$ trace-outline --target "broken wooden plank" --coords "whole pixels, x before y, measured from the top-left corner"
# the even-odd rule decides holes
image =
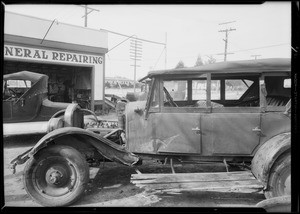
[[[210,173],[189,173],[167,174],[135,174],[131,176],[131,182],[137,186],[143,188],[162,191],[207,191],[230,192],[248,193],[255,192],[260,192],[263,188],[260,182],[255,179],[251,172],[245,171],[240,172],[232,172]]]
[[[147,184],[139,183],[134,183],[137,185],[143,187],[148,187],[151,189],[158,189],[156,190],[165,189],[176,189],[180,188],[187,189],[193,189],[206,190],[215,189],[226,188],[233,189],[236,187],[240,188],[241,187],[253,186],[254,187],[262,187],[257,181],[253,180],[248,180],[238,181],[234,180],[236,181],[210,181],[190,182],[175,182],[155,183],[145,183]]]
[[[159,183],[160,182],[179,182],[200,181],[211,181],[232,180],[255,180],[255,178],[252,174],[252,173],[247,171],[244,171],[240,172],[231,172],[209,173],[187,173],[165,174],[132,174],[131,176],[131,180],[137,183],[145,183],[149,182],[150,183],[155,182]]]

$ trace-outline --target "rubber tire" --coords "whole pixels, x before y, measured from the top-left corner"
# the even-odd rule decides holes
[[[271,169],[269,178],[268,183],[268,187],[266,191],[264,192],[265,196],[267,199],[275,197],[285,196],[286,195],[290,195],[290,193],[283,193],[277,185],[280,179],[280,175],[283,173],[289,173],[289,176],[292,176],[290,175],[291,171],[291,157],[290,152],[289,152],[280,156],[275,162]]]
[[[283,213],[287,212],[291,212],[291,196],[279,196],[281,197],[276,197],[264,200],[260,202],[256,205],[256,207],[260,207],[264,209],[267,212],[279,212]]]
[[[72,147],[64,145],[51,145],[40,150],[39,152],[29,159],[24,169],[23,179],[23,183],[26,191],[31,197],[35,201],[40,204],[44,206],[56,207],[59,206],[67,206],[77,201],[85,190],[87,184],[89,180],[89,167],[85,159],[82,154]],[[56,197],[52,197],[44,194],[36,189],[37,185],[35,180],[35,176],[33,172],[35,170],[40,166],[39,163],[46,160],[51,157],[58,158],[62,158],[71,163],[76,173],[76,181],[74,187],[71,192],[61,196]]]

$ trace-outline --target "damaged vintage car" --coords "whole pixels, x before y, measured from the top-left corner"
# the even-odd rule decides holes
[[[291,74],[291,64],[290,59],[261,59],[257,60],[223,62],[190,68],[150,71],[142,81],[146,79],[150,80],[150,88],[146,101],[140,101],[125,103],[119,102],[117,106],[118,122],[118,128],[102,137],[95,129],[83,128],[81,109],[78,105],[73,104],[67,108],[63,118],[48,121],[52,124],[52,131],[46,135],[31,149],[12,161],[13,168],[27,161],[24,171],[24,183],[27,193],[36,201],[45,206],[64,206],[75,202],[83,192],[89,180],[89,166],[99,162],[104,158],[132,167],[142,164],[142,160],[153,159],[170,164],[172,169],[173,163],[221,163],[247,168],[262,185],[266,198],[282,196],[291,194]]]

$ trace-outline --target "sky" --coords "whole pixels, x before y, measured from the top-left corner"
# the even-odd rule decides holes
[[[257,59],[268,58],[290,58],[291,54],[291,3],[284,1],[280,2],[268,2],[258,5],[247,4],[237,5],[211,5],[207,4],[183,5],[102,5],[87,5],[100,11],[92,11],[88,16],[88,28],[97,29],[103,29],[131,36],[135,35],[139,38],[160,43],[166,44],[166,50],[164,45],[142,41],[141,61],[137,61],[137,79],[144,77],[150,70],[170,69],[175,68],[178,62],[182,61],[186,67],[193,67],[199,55],[205,63],[211,57],[215,58],[218,63],[224,61],[225,40],[225,33],[218,31],[233,28],[228,34],[228,41],[227,54],[227,61],[240,60],[255,60],[255,54]],[[5,6],[6,11],[52,20],[56,19],[61,22],[80,26],[84,26],[84,8],[78,5],[58,5],[10,4]],[[107,77],[119,76],[134,79],[134,62],[130,58],[130,39],[108,32],[108,52],[105,58],[105,72]]]

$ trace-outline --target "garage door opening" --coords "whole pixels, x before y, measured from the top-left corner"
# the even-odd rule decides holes
[[[63,102],[70,103],[74,102],[79,103],[81,107],[91,109],[92,97],[92,67],[69,66],[65,65],[54,64],[38,63],[32,63],[16,61],[4,61],[4,70],[3,74],[8,74],[26,70],[37,73],[45,74],[49,77],[48,84],[48,99],[55,102]]]

